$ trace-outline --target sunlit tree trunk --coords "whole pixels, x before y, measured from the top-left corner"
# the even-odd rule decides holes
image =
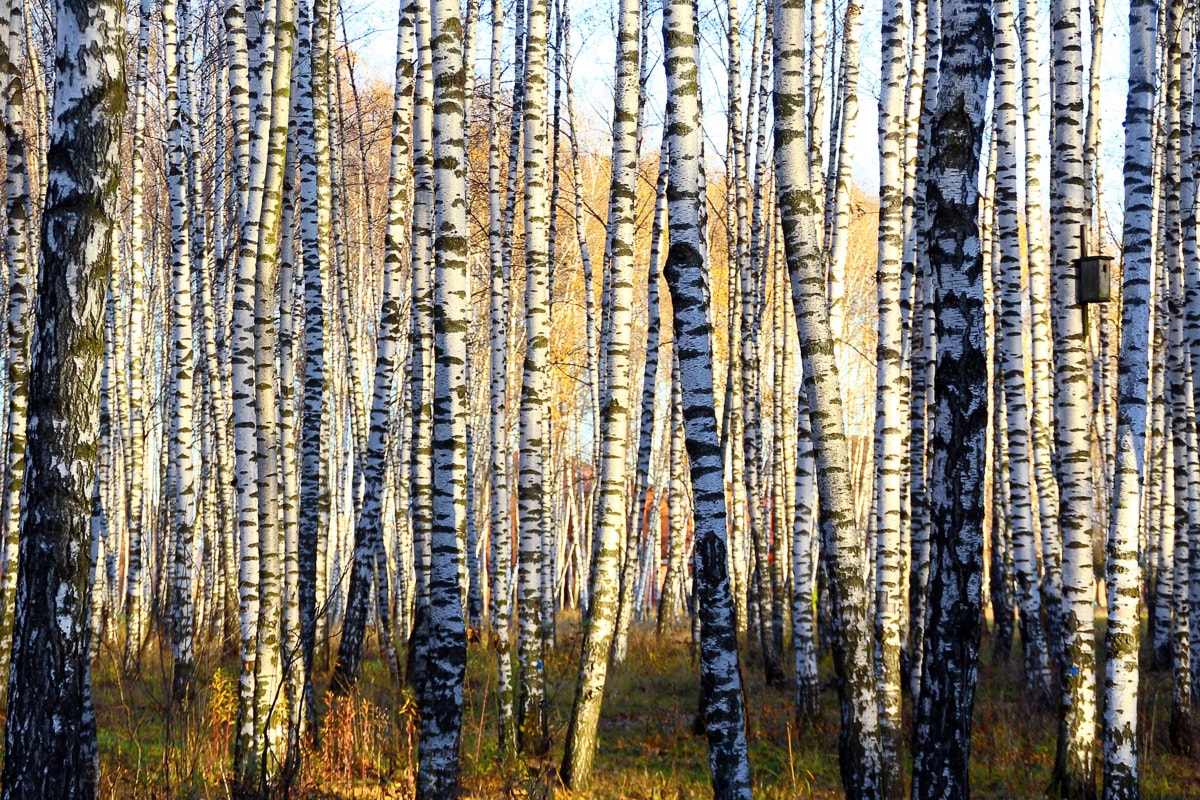
[[[501,177],[501,139],[500,86],[504,23],[502,0],[493,0],[489,98],[489,148],[488,185],[489,189],[490,347],[489,375],[491,410],[489,515],[491,548],[491,633],[497,661],[497,698],[499,743],[502,752],[513,753],[516,747],[511,648],[511,629],[512,609],[509,601],[512,576],[511,497],[509,479],[508,368],[509,282],[511,273],[503,259],[504,224]]]
[[[1183,62],[1191,57],[1191,19],[1185,19],[1183,4],[1172,4],[1167,10],[1165,80],[1166,151],[1161,190],[1163,194],[1162,218],[1164,257],[1162,267],[1167,277],[1167,296],[1166,301],[1168,336],[1166,353],[1168,434],[1172,440],[1172,460],[1168,465],[1174,497],[1171,627],[1172,706],[1169,727],[1169,741],[1172,749],[1179,754],[1190,754],[1192,743],[1188,578],[1189,550],[1189,530],[1193,523],[1193,495],[1189,459],[1191,443],[1188,398],[1191,387],[1186,375],[1188,355],[1184,338],[1183,239],[1181,197],[1186,121],[1183,117],[1181,105]]]
[[[1001,306],[999,314],[1007,436],[1010,504],[1008,517],[1020,614],[1020,627],[1024,656],[1025,685],[1037,702],[1048,706],[1052,691],[1049,660],[1041,617],[1042,613],[1035,545],[1029,416],[1026,390],[1024,332],[1022,306],[1022,254],[1020,249],[1017,163],[1019,111],[1016,90],[1018,80],[1016,27],[1012,0],[997,0],[993,7],[995,30],[996,139],[998,148],[998,167],[996,175],[996,245],[999,249]]]
[[[124,667],[127,671],[137,671],[147,622],[147,612],[144,593],[143,528],[145,513],[143,509],[145,458],[144,348],[132,346],[129,371],[130,425],[129,488],[127,512],[128,520],[128,546],[124,608],[126,628]],[[131,287],[129,333],[130,342],[142,341],[146,301],[143,209],[144,205],[146,97],[148,83],[151,4],[146,0],[141,5],[137,51],[130,175],[130,225],[128,234],[131,268]],[[13,8],[22,6],[15,2]]]
[[[828,176],[833,182],[830,209],[826,226],[829,234],[826,244],[828,277],[829,318],[837,352],[835,356],[840,366],[840,355],[845,323],[845,272],[849,241],[851,171],[855,153],[854,137],[857,125],[861,19],[862,7],[859,0],[847,0],[843,22],[841,60],[838,76],[838,105],[840,113],[834,115],[838,125],[836,140],[831,143],[830,159],[835,165]]]
[[[875,460],[875,530],[876,540],[875,605],[876,675],[879,691],[884,797],[900,797],[902,787],[900,780],[901,709],[900,650],[901,646],[900,581],[901,474],[903,437],[900,386],[902,376],[900,288],[903,247],[903,156],[904,152],[905,46],[908,25],[903,0],[885,0],[882,13],[881,44],[882,69],[878,132],[880,151],[880,199],[877,280],[878,319]]]
[[[1087,219],[1083,193],[1083,111],[1079,0],[1051,0],[1053,154],[1051,169],[1051,201],[1056,213],[1051,221],[1055,368],[1054,407],[1057,451],[1055,461],[1061,500],[1056,526],[1042,526],[1043,542],[1054,539],[1053,531],[1061,531],[1063,660],[1061,716],[1053,784],[1068,799],[1094,796],[1095,672],[1093,641],[1094,574],[1092,564],[1090,439],[1088,424],[1090,400],[1086,334],[1081,308],[1077,305],[1073,260],[1082,255],[1081,228]],[[1054,606],[1049,604],[1052,619],[1055,615]]]
[[[643,370],[642,395],[640,405],[640,422],[636,469],[632,491],[634,524],[627,539],[621,578],[621,596],[611,656],[614,667],[623,663],[627,652],[628,634],[637,601],[636,587],[640,565],[641,543],[647,539],[655,522],[654,513],[646,509],[650,489],[651,460],[655,422],[655,403],[659,358],[660,324],[659,279],[663,237],[666,227],[667,202],[668,152],[664,141],[660,155],[654,216],[652,224],[647,285],[647,323],[646,358]]]
[[[630,411],[630,360],[634,275],[635,218],[637,187],[640,9],[639,0],[622,0],[619,10],[618,47],[614,109],[613,160],[608,219],[608,251],[606,283],[611,286],[604,359],[605,371],[599,420],[601,445],[598,502],[595,517],[596,556],[588,580],[590,584],[588,619],[576,693],[564,751],[562,777],[570,789],[580,788],[588,784],[597,743],[597,729],[619,606],[620,584],[619,580],[620,548],[628,533],[626,456]]]
[[[465,133],[466,127],[461,11],[457,0],[434,0],[431,5],[432,38],[434,214],[434,373],[432,426],[433,484],[428,615],[425,674],[420,686],[421,737],[418,752],[417,797],[432,800],[458,795],[463,687],[466,669],[466,635],[460,567],[466,535],[466,437],[469,408],[466,381],[467,337],[469,322]]]
[[[918,697],[923,666],[923,642],[926,618],[925,612],[930,560],[930,502],[928,492],[928,415],[934,380],[934,363],[936,352],[935,310],[933,306],[933,284],[925,238],[929,222],[925,200],[930,148],[929,140],[940,62],[940,2],[928,3],[924,40],[927,55],[920,79],[921,108],[917,115],[912,168],[912,218],[907,234],[906,248],[913,265],[913,320],[911,326],[913,340],[910,350],[910,411],[909,486],[912,499],[910,540],[911,558],[909,593],[909,617],[911,621],[907,643],[909,659],[909,693],[912,698]]]
[[[686,533],[687,500],[684,473],[685,445],[684,440],[682,399],[677,351],[672,347],[672,367],[670,401],[670,415],[667,422],[666,447],[669,453],[667,483],[663,488],[668,504],[666,556],[667,564],[658,601],[657,618],[657,632],[661,635],[679,622],[685,607],[685,599],[683,594],[684,540]],[[657,551],[657,535],[654,546]]]
[[[400,343],[404,335],[401,302],[404,288],[400,273],[403,230],[408,202],[407,179],[409,172],[411,111],[413,96],[413,72],[414,30],[412,17],[402,14],[398,27],[396,79],[393,104],[388,220],[385,260],[371,404],[365,452],[357,455],[363,482],[361,507],[355,525],[354,560],[351,569],[346,615],[332,684],[343,691],[356,683],[361,663],[372,579],[380,582],[378,612],[388,617],[388,570],[376,568],[383,553],[383,499],[390,405]],[[381,642],[393,681],[398,683],[400,672],[389,622],[381,626]]]
[[[1038,520],[1042,541],[1042,590],[1047,622],[1047,637],[1051,652],[1060,661],[1062,651],[1062,592],[1061,551],[1058,532],[1059,490],[1052,463],[1054,420],[1051,415],[1053,380],[1050,314],[1050,278],[1049,255],[1046,245],[1042,155],[1046,141],[1041,121],[1040,40],[1042,30],[1037,1],[1019,0],[1018,12],[1021,22],[1023,108],[1025,124],[1025,211],[1030,295],[1032,388],[1030,413],[1033,461],[1038,503]]]
[[[327,414],[326,403],[324,286],[328,273],[328,243],[330,191],[328,176],[328,123],[324,100],[327,94],[329,9],[328,0],[300,0],[296,66],[297,97],[295,104],[299,182],[299,235],[302,257],[304,355],[303,364],[299,452],[300,480],[298,548],[298,595],[301,623],[301,648],[305,666],[307,703],[313,707],[312,673],[319,623],[319,542],[327,525],[329,501],[328,484],[323,466],[322,419]]]
[[[545,699],[542,584],[543,541],[550,526],[544,512],[547,493],[544,459],[546,444],[547,363],[549,346],[549,266],[547,256],[549,212],[547,194],[548,146],[546,128],[547,106],[547,46],[548,10],[546,0],[530,0],[526,38],[523,89],[526,304],[526,352],[520,402],[520,461],[518,491],[519,537],[518,576],[519,656],[521,680],[518,720],[518,743],[524,752],[543,754],[549,746]]]
[[[258,484],[255,460],[257,422],[254,401],[254,347],[253,306],[258,220],[261,209],[261,187],[265,172],[265,160],[258,158],[258,192],[250,192],[251,108],[261,101],[264,82],[269,85],[270,73],[262,74],[264,64],[257,54],[254,71],[249,69],[250,34],[245,21],[253,16],[257,25],[261,6],[249,10],[242,0],[232,0],[225,24],[242,69],[236,69],[232,58],[229,72],[231,101],[236,97],[235,118],[245,115],[241,122],[242,130],[235,129],[235,153],[239,161],[236,179],[238,192],[237,243],[234,252],[234,309],[231,338],[233,410],[237,520],[239,620],[239,679],[237,728],[234,757],[235,769],[240,781],[250,787],[257,777],[255,732],[254,683],[259,594],[258,521]],[[234,11],[240,28],[237,36],[232,33]],[[255,118],[263,116],[262,108],[254,108]],[[253,81],[246,73],[254,72]]]
[[[297,342],[301,327],[297,312],[296,210],[298,195],[296,180],[296,124],[294,114],[289,113],[280,220],[279,270],[280,296],[279,329],[279,454],[281,509],[280,521],[283,550],[283,613],[282,662],[285,679],[288,714],[285,772],[299,766],[300,740],[311,730],[310,721],[316,717],[307,692],[310,680],[304,663],[299,601],[299,532],[298,507],[299,493],[297,401],[295,388],[297,384]],[[290,99],[294,100],[296,80],[293,70]]]
[[[742,338],[741,277],[749,271],[749,210],[746,181],[748,146],[742,110],[741,29],[737,0],[727,2],[728,84],[728,137],[726,150],[729,189],[732,193],[728,245],[731,266],[728,283],[728,338],[729,366],[723,413],[723,447],[728,445],[732,480],[729,535],[730,575],[739,635],[745,631],[747,623],[746,595],[739,548],[744,536],[745,482],[743,478],[745,448],[741,446],[744,428],[741,367],[739,355]],[[751,0],[750,9],[757,10],[757,4]],[[651,352],[648,338],[647,355]],[[666,180],[663,172],[659,181]]]
[[[171,310],[172,314],[170,440],[171,550],[170,579],[171,587],[168,617],[174,667],[172,700],[183,702],[189,692],[195,659],[193,638],[194,610],[192,601],[193,561],[197,495],[193,461],[193,345],[190,248],[190,218],[186,182],[187,158],[184,125],[190,114],[185,82],[180,80],[180,52],[188,52],[185,42],[189,36],[188,4],[167,0],[162,6],[166,79],[166,108],[168,132],[168,183],[171,231]]]
[[[264,25],[264,47],[270,48],[271,81],[263,85],[263,100],[252,140],[252,187],[257,185],[258,162],[263,161],[261,205],[254,256],[254,360],[258,521],[259,593],[254,685],[256,767],[260,784],[273,782],[287,756],[285,733],[287,713],[282,657],[284,576],[283,572],[282,533],[279,406],[278,395],[279,240],[290,101],[291,74],[295,26],[295,0],[278,0],[273,9],[275,17],[270,26]]]
[[[775,158],[779,207],[805,375],[820,498],[821,546],[829,574],[832,615],[831,633],[843,721],[838,751],[846,796],[855,800],[882,796],[880,739],[868,597],[862,571],[862,546],[854,525],[841,392],[818,234],[819,209],[809,171],[809,147],[804,135],[802,59],[798,57],[803,38],[803,3],[798,0],[781,1],[775,29]]]
[[[1140,604],[1139,526],[1144,488],[1147,484],[1148,466],[1145,457],[1147,426],[1147,393],[1151,355],[1150,345],[1151,277],[1154,258],[1152,237],[1154,181],[1153,160],[1155,49],[1157,4],[1148,0],[1134,0],[1130,5],[1129,79],[1125,121],[1126,133],[1124,172],[1125,208],[1123,238],[1121,350],[1119,360],[1115,473],[1106,554],[1108,617],[1105,641],[1105,682],[1103,732],[1103,793],[1105,800],[1135,800],[1140,796],[1138,760],[1138,707]]]
[[[432,515],[432,457],[430,429],[433,369],[432,289],[433,251],[433,176],[432,129],[433,103],[431,25],[428,1],[417,0],[415,7],[417,56],[414,89],[413,148],[413,201],[411,247],[411,375],[409,384],[411,415],[410,506],[416,582],[414,623],[409,646],[409,681],[419,689],[424,673],[424,645],[428,640],[424,629],[428,621],[428,601]]]
[[[792,630],[796,687],[796,725],[812,721],[818,713],[820,688],[819,684],[814,597],[817,563],[815,556],[817,511],[814,452],[810,416],[805,390],[802,385],[798,393],[797,433],[796,504],[794,521],[792,559],[793,581]]]
[[[8,285],[7,332],[8,336],[6,444],[7,454],[0,522],[3,537],[1,558],[3,574],[0,580],[0,709],[4,706],[9,682],[15,602],[17,589],[21,496],[24,483],[29,379],[29,350],[32,328],[30,324],[31,298],[35,279],[34,265],[30,263],[30,241],[33,218],[33,201],[27,165],[29,152],[24,120],[24,2],[12,2],[8,19],[0,19],[0,92],[4,107],[5,153],[5,228],[4,251]]]

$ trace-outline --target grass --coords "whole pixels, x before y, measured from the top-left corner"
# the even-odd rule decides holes
[[[677,800],[710,797],[705,739],[692,733],[699,687],[687,629],[681,628],[659,639],[651,627],[634,630],[626,665],[609,675],[593,782],[587,791],[566,794],[555,778],[574,689],[576,658],[583,638],[577,615],[559,621],[559,647],[545,661],[553,752],[544,760],[501,759],[496,746],[494,654],[474,644],[469,651],[461,762],[465,795],[472,798],[530,798],[569,797],[581,800]],[[229,755],[236,717],[236,664],[210,656],[199,661],[195,697],[186,711],[169,709],[170,664],[167,652],[149,651],[140,676],[121,676],[114,653],[102,652],[94,679],[101,754],[101,798],[231,798]],[[366,661],[358,694],[323,710],[321,746],[310,748],[286,795],[299,798],[411,798],[418,722],[410,694],[392,690],[385,666],[377,659]],[[750,750],[757,799],[841,798],[837,745],[839,715],[828,656],[820,664],[824,687],[818,721],[796,729],[791,692],[764,686],[761,664],[751,655],[743,657]],[[973,723],[972,794],[979,799],[1044,797],[1054,760],[1056,725],[1054,714],[1031,707],[1022,690],[1019,643],[1007,664],[991,664],[991,644],[985,640]],[[1171,690],[1169,673],[1142,676],[1142,800],[1177,800],[1200,797],[1200,761],[1166,752]]]

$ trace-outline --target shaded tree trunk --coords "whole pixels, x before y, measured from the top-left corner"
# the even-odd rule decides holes
[[[89,666],[92,496],[95,488],[94,450],[98,434],[104,309],[111,266],[121,126],[126,97],[123,69],[124,8],[115,3],[60,0],[54,4],[56,85],[47,161],[47,179],[30,366],[26,480],[21,530],[11,675],[9,680],[2,797],[7,798],[92,798],[97,791],[98,751]]]
[[[967,797],[970,738],[982,610],[984,473],[986,458],[987,403],[983,268],[977,223],[979,200],[977,179],[991,66],[992,32],[987,3],[980,0],[949,0],[942,5],[939,86],[930,124],[930,156],[926,186],[929,264],[936,289],[938,347],[929,469],[931,513],[929,580],[920,690],[914,713],[913,798]]]

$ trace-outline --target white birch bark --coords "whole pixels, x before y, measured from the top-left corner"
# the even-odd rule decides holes
[[[1061,531],[1062,575],[1063,691],[1063,711],[1053,784],[1068,798],[1089,796],[1094,791],[1095,679],[1093,616],[1094,582],[1092,559],[1090,441],[1088,423],[1090,404],[1086,342],[1082,311],[1077,304],[1073,260],[1081,255],[1080,230],[1086,220],[1083,192],[1083,111],[1079,0],[1051,0],[1051,67],[1053,78],[1053,145],[1051,171],[1051,202],[1056,211],[1051,221],[1055,370],[1054,396],[1056,457],[1056,472],[1061,493],[1057,526],[1042,526],[1043,543],[1054,540],[1053,531]]]
[[[526,313],[525,334],[526,348],[520,402],[520,459],[518,489],[519,537],[518,578],[519,658],[521,681],[518,714],[518,744],[522,751],[540,755],[548,750],[549,744],[546,712],[543,642],[543,562],[546,558],[543,545],[549,526],[545,516],[547,489],[545,476],[547,377],[546,373],[549,345],[549,267],[547,254],[549,218],[547,191],[548,168],[547,119],[547,55],[548,3],[544,0],[530,0],[524,62],[523,101],[525,256],[526,279],[525,302]]]
[[[460,568],[466,536],[467,424],[469,409],[466,381],[467,335],[469,324],[467,257],[466,126],[461,9],[457,0],[432,0],[431,11],[432,31],[434,219],[434,349],[432,429],[433,515],[430,542],[431,553],[425,674],[420,686],[421,736],[418,751],[417,797],[431,800],[458,795],[463,687],[466,669],[466,636]]]
[[[491,404],[489,458],[490,475],[489,522],[491,545],[491,632],[497,660],[497,699],[499,744],[502,752],[511,753],[516,750],[516,731],[513,707],[513,683],[510,634],[512,613],[509,597],[512,584],[512,537],[511,533],[509,468],[508,379],[509,271],[503,257],[504,225],[501,178],[501,144],[500,86],[504,23],[502,0],[493,0],[491,50],[489,74],[489,152],[488,175],[489,199],[489,323],[490,345],[489,378]]]
[[[1121,347],[1118,382],[1117,453],[1106,557],[1108,620],[1105,642],[1106,658],[1103,733],[1103,792],[1105,800],[1135,800],[1139,795],[1138,745],[1139,611],[1141,580],[1138,556],[1138,527],[1146,469],[1145,453],[1150,352],[1149,326],[1152,253],[1151,233],[1153,192],[1152,161],[1156,4],[1139,0],[1130,4],[1130,70],[1126,114],[1126,136],[1124,175],[1125,197]]]
[[[186,41],[189,36],[187,2],[168,0],[162,6],[166,81],[166,107],[168,130],[168,183],[171,230],[171,296],[172,336],[170,365],[172,401],[170,413],[170,446],[171,544],[169,621],[174,669],[172,700],[182,703],[188,695],[195,660],[193,636],[194,610],[192,601],[194,540],[196,523],[196,487],[193,460],[194,439],[193,416],[193,373],[194,369],[191,286],[190,220],[186,181],[188,158],[185,148],[184,128],[188,107],[186,87],[180,80],[180,51],[187,52]]]
[[[1032,388],[1031,421],[1034,471],[1039,509],[1038,520],[1042,543],[1043,565],[1043,600],[1047,610],[1047,633],[1051,651],[1057,661],[1061,661],[1063,634],[1059,610],[1062,600],[1061,550],[1058,534],[1059,488],[1052,466],[1054,420],[1051,415],[1051,396],[1054,390],[1050,314],[1050,270],[1046,236],[1042,167],[1045,137],[1042,126],[1040,78],[1040,25],[1037,2],[1018,0],[1023,54],[1022,86],[1025,127],[1025,209],[1030,295]]]
[[[901,647],[900,574],[902,431],[900,384],[902,377],[900,286],[903,249],[903,177],[905,82],[907,71],[904,61],[908,25],[903,0],[886,0],[881,11],[881,60],[883,72],[878,110],[878,134],[880,150],[880,189],[879,240],[877,269],[878,335],[876,352],[875,511],[876,558],[874,623],[883,771],[885,782],[881,793],[887,797],[900,797],[901,705],[900,651]]]
[[[588,784],[597,743],[597,728],[619,608],[619,578],[620,546],[628,535],[626,456],[630,411],[631,336],[634,277],[634,250],[636,219],[639,98],[640,0],[623,0],[619,8],[618,45],[614,107],[613,162],[608,219],[608,251],[606,283],[611,286],[610,321],[606,324],[604,385],[600,394],[603,402],[598,420],[601,445],[598,502],[595,519],[596,556],[590,572],[589,611],[581,664],[563,760],[562,778],[570,788],[580,788]]]
[[[937,374],[931,416],[929,471],[930,513],[930,567],[920,689],[914,713],[913,798],[961,797],[968,792],[969,747],[983,601],[984,480],[987,445],[986,346],[983,271],[988,268],[981,250],[978,176],[991,65],[992,35],[987,3],[980,0],[947,0],[941,7],[941,59],[929,139],[930,153],[926,191],[928,261],[938,309]]]
[[[1008,445],[1009,490],[1010,494],[1009,523],[1018,596],[1026,689],[1037,702],[1048,706],[1051,697],[1050,666],[1043,629],[1034,532],[1032,463],[1026,381],[1023,314],[1022,253],[1020,249],[1017,160],[1019,112],[1017,94],[1017,40],[1013,0],[997,0],[993,8],[995,31],[996,139],[998,148],[996,182],[996,246],[999,250],[1001,284],[1000,337]]]
[[[95,480],[94,457],[98,431],[105,300],[112,263],[125,83],[122,55],[124,7],[112,2],[83,3],[65,0],[50,5],[54,28],[55,93],[47,147],[45,199],[30,364],[26,475],[23,499],[11,673],[7,692],[3,798],[91,798],[97,790],[98,752],[95,714],[91,700],[90,646],[91,512]]]
[[[701,618],[700,670],[702,702],[714,796],[722,798],[750,797],[750,782],[733,609],[727,572],[725,501],[722,460],[714,410],[711,323],[707,306],[708,288],[704,223],[706,217],[700,124],[701,100],[697,61],[698,25],[695,0],[671,0],[664,9],[663,22],[668,99],[667,125],[670,153],[668,188],[669,247],[664,272],[673,302],[675,342],[679,356],[685,429],[695,507],[696,589]]]
[[[32,329],[30,322],[31,300],[36,279],[30,251],[31,224],[33,217],[33,201],[27,165],[29,154],[24,118],[24,78],[22,71],[24,48],[24,3],[13,2],[7,19],[0,19],[0,93],[4,106],[4,126],[6,143],[4,264],[8,282],[6,323],[8,346],[6,365],[7,378],[6,453],[3,503],[0,514],[3,535],[1,559],[3,575],[0,579],[0,709],[7,698],[13,640],[12,636],[17,588],[21,495],[24,482],[29,380],[29,351]]]
[[[830,573],[827,587],[831,596],[832,621],[831,631],[842,712],[842,729],[838,748],[846,797],[869,798],[881,796],[882,783],[878,709],[873,671],[872,640],[867,616],[869,603],[862,573],[862,546],[854,527],[840,383],[817,232],[819,211],[809,170],[809,146],[804,136],[802,59],[796,58],[803,39],[803,4],[797,0],[779,2],[774,39],[775,49],[774,123],[776,176],[793,304],[797,320],[810,413],[820,498],[821,547]]]

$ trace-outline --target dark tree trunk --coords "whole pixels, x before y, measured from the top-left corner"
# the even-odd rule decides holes
[[[986,457],[987,389],[982,260],[979,247],[977,179],[991,61],[992,37],[989,3],[978,0],[948,0],[942,8],[942,52],[940,89],[931,121],[931,152],[926,190],[929,262],[935,280],[938,344],[930,461],[931,498],[930,567],[920,695],[915,709],[913,799],[967,797],[970,737],[982,613],[983,537],[983,476]]]
[[[119,142],[126,97],[123,69],[124,6],[111,1],[57,0],[55,8],[57,88],[47,166],[47,188],[30,373],[25,507],[20,534],[18,581],[3,774],[3,798],[93,798],[98,774],[95,716],[91,701],[89,664],[92,494],[94,490],[105,301],[112,260],[111,245],[119,165]]]

